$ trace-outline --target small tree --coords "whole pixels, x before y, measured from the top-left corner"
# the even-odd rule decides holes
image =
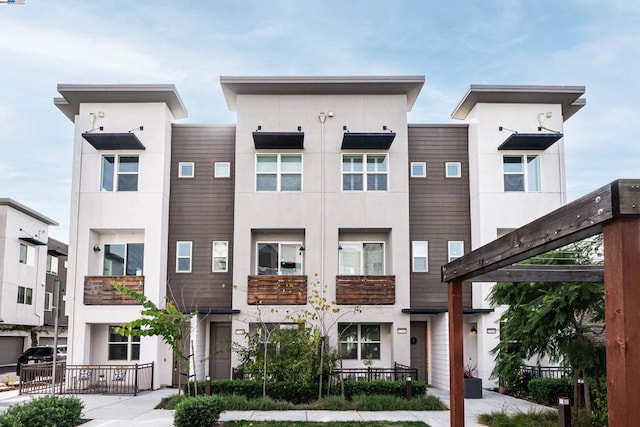
[[[188,314],[182,313],[171,300],[166,299],[165,308],[160,308],[144,295],[128,288],[117,282],[112,283],[116,290],[140,303],[143,307],[140,318],[123,324],[115,331],[124,336],[161,336],[164,342],[170,346],[178,358],[180,365],[179,369],[188,368],[188,357],[184,340],[190,329],[190,319],[198,313],[194,312]],[[181,377],[179,374],[178,385],[179,394],[181,389]]]

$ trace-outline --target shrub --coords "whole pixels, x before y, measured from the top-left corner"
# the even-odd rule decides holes
[[[483,414],[478,417],[479,422],[485,425],[493,427],[557,427],[558,419],[557,413],[549,411],[537,412],[533,411],[528,413],[519,413],[512,415],[508,415],[503,412],[493,412],[489,414]]]
[[[537,403],[549,406],[556,406],[559,397],[568,397],[573,395],[573,386],[570,379],[540,378],[534,378],[528,383],[529,393],[532,400]]]
[[[79,398],[48,396],[33,400],[27,403],[9,408],[4,414],[0,416],[0,427],[27,426],[62,427],[72,427],[78,425],[81,420],[81,415],[84,404]]]
[[[216,423],[223,409],[222,400],[216,396],[199,396],[195,397],[186,398],[177,405],[174,416],[174,425],[178,427],[210,427]]]
[[[355,395],[388,395],[402,397],[406,397],[406,383],[403,381],[386,381],[382,380],[370,381],[361,381],[347,380],[345,383],[345,398],[350,399]],[[415,396],[424,395],[426,392],[426,383],[423,381],[412,381],[412,395]]]

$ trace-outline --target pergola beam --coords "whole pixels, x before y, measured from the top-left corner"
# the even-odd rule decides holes
[[[604,267],[600,265],[545,265],[523,264],[521,265],[514,265],[483,274],[474,278],[474,282],[539,282],[556,283],[569,282],[602,283],[604,280]]]

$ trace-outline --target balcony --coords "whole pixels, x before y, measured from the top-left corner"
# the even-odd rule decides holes
[[[254,276],[248,276],[247,304],[252,305],[303,305],[307,303],[307,276],[289,275],[258,275]]]
[[[395,304],[395,276],[368,276],[346,275],[338,275],[336,278],[336,303],[339,305],[391,305]]]
[[[113,287],[112,282],[118,282],[127,288],[135,291],[139,293],[144,293],[144,276],[86,276],[84,284],[84,305],[139,305],[140,303],[127,296],[120,293]]]

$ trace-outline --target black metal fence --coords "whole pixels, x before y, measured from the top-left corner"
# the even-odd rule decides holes
[[[418,375],[418,369],[395,362],[393,368],[376,368],[372,367],[362,368],[348,368],[336,369],[332,371],[332,380],[337,382],[341,375],[344,380],[370,381],[377,380],[395,381],[402,380],[406,380],[410,377],[415,380]]]
[[[59,362],[56,367],[56,376],[55,393],[60,394],[131,394],[135,395],[142,391],[153,389],[154,362],[145,364],[123,365],[68,365]],[[20,394],[52,393],[53,363],[39,363],[30,365],[22,365],[20,371]]]
[[[571,377],[573,376],[572,372],[570,368],[562,367],[553,367],[531,366],[524,366],[520,371],[523,377],[530,379],[535,378],[554,378],[558,379]]]

